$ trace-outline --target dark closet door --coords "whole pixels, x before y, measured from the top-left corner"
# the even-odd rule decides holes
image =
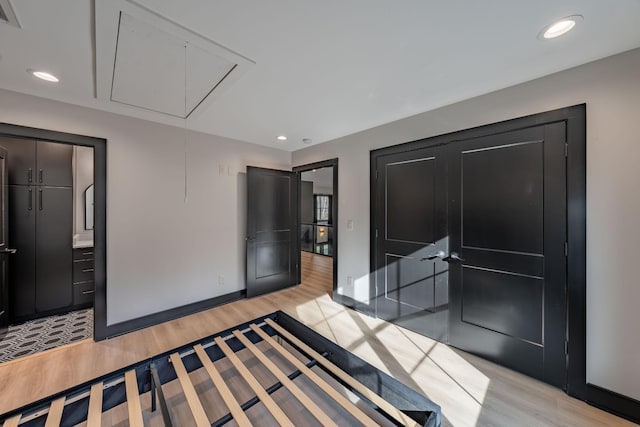
[[[486,137],[450,143],[449,181],[450,201],[450,250],[460,255],[450,259],[450,343],[458,348],[475,353],[559,387],[566,387],[565,335],[566,331],[566,269],[565,246],[566,235],[565,122],[560,122]]]
[[[35,177],[36,161],[36,141],[27,139],[3,137],[0,137],[0,146],[5,147],[8,152],[7,162],[8,176],[8,185],[28,185],[35,184],[36,176]]]
[[[69,144],[65,144],[41,141],[37,141],[37,184],[41,185],[59,187],[70,187],[73,185],[72,172],[72,160],[73,146]]]
[[[376,183],[375,218],[383,219],[376,224],[376,306],[377,316],[441,341],[447,341],[448,306],[448,264],[443,260],[448,254],[447,217],[447,181],[445,152],[442,147],[435,147],[378,157],[376,166],[377,176]]]
[[[297,284],[297,248],[298,194],[296,174],[292,172],[252,167],[247,167],[248,202],[247,216],[247,296],[250,297],[286,288]]]
[[[9,240],[13,248],[17,250],[16,254],[11,255],[9,273],[11,288],[10,286],[11,304],[12,308],[11,313],[12,318],[27,316],[35,313],[35,286],[36,276],[35,272],[36,238],[35,224],[36,214],[36,199],[37,187],[33,187],[17,185],[11,185],[8,192],[8,205],[11,222],[9,229]]]
[[[36,253],[36,310],[41,311],[51,310],[65,307],[72,304],[72,267],[73,263],[72,254],[72,189],[56,187],[38,187],[36,229],[37,236]]]

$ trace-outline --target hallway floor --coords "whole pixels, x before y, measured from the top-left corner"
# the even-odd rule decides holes
[[[90,308],[71,312],[63,315],[57,315],[29,321],[9,327],[5,335],[0,337],[0,362],[5,362],[61,346],[88,339],[93,337],[93,309]]]

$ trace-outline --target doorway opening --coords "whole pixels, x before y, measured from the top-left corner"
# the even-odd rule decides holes
[[[105,169],[105,141],[100,139],[0,123],[0,145],[3,156],[2,167],[2,242],[0,255],[3,266],[0,287],[0,363],[42,351],[92,338],[99,339],[106,323],[104,308],[105,295]]]
[[[337,247],[338,171],[338,158],[296,167],[292,170],[297,173],[299,193],[299,270],[299,282],[316,288],[335,292],[337,285]]]

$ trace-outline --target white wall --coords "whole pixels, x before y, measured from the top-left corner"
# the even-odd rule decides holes
[[[369,246],[369,151],[377,148],[586,102],[587,110],[587,381],[640,400],[640,335],[637,331],[640,320],[640,268],[638,243],[640,239],[640,166],[640,50],[635,50],[523,84],[485,95],[329,142],[293,152],[293,165],[300,165],[335,157],[339,157],[339,224],[341,232],[339,242],[339,284],[344,293],[362,300],[368,296]],[[347,275],[358,278],[354,289],[345,288]],[[346,222],[354,219],[356,229],[347,232]]]
[[[112,324],[236,291],[245,289],[244,257],[246,182],[244,175],[247,165],[290,169],[291,154],[283,151],[153,123],[7,91],[0,89],[0,122],[99,137],[107,139],[107,322]],[[185,203],[185,136],[187,157],[187,199]],[[224,285],[218,282],[218,275],[224,276]]]

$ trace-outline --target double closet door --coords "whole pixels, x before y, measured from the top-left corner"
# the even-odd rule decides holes
[[[566,333],[566,195],[565,122],[557,122],[470,139],[435,141],[438,145],[396,147],[371,154],[376,178],[373,184],[375,243],[375,302],[377,316],[561,387],[566,385],[565,337]]]

